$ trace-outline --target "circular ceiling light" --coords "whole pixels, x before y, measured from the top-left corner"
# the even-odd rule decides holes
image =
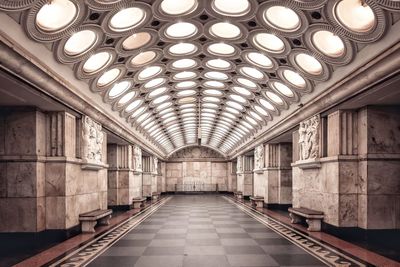
[[[166,78],[156,78],[152,80],[151,80],[144,84],[144,88],[149,89],[147,88],[152,88],[157,87],[166,82]]]
[[[202,92],[205,94],[215,96],[221,96],[224,94],[219,90],[211,89],[207,89]]]
[[[163,0],[160,5],[161,10],[166,14],[176,16],[186,14],[191,12],[197,8],[198,4],[196,0],[186,0],[182,1],[170,0]]]
[[[49,32],[53,32],[61,30],[69,25],[74,21],[77,16],[78,12],[76,5],[72,1],[66,0],[54,0],[52,1],[47,1],[40,9],[36,16],[36,23],[38,27],[42,30]]]
[[[280,82],[273,82],[273,87],[278,91],[284,95],[288,97],[294,97],[294,93],[293,92],[289,87],[284,84]]]
[[[117,79],[121,72],[122,71],[118,68],[115,68],[111,69],[102,74],[98,80],[97,83],[98,86],[101,87],[108,85]]]
[[[147,52],[142,52],[133,57],[130,61],[130,63],[132,66],[133,67],[139,67],[147,64],[154,60],[157,56],[157,54],[153,51],[145,51]]]
[[[143,102],[143,100],[139,99],[138,99],[134,101],[128,105],[125,109],[126,112],[129,112],[140,106]],[[142,111],[144,111],[145,107],[144,108],[143,106]]]
[[[273,34],[265,33],[257,33],[253,38],[254,43],[260,48],[269,52],[276,53],[281,53],[285,50],[285,46],[284,42],[280,38]]]
[[[323,68],[321,64],[318,60],[313,57],[309,55],[304,53],[300,53],[295,56],[295,60],[296,62],[300,67],[302,69],[306,72],[312,75],[318,75],[322,74],[323,70]]]
[[[269,116],[269,113],[264,110],[264,109],[257,105],[255,105],[254,108],[257,112],[264,116]],[[265,101],[266,100],[260,99],[260,103]]]
[[[264,78],[264,73],[255,68],[245,66],[245,67],[240,68],[241,73],[251,78],[258,80],[260,80]]]
[[[148,67],[139,72],[138,77],[138,79],[143,80],[148,79],[157,75],[160,73],[161,73],[162,69],[160,66],[152,66]]]
[[[242,87],[235,86],[231,88],[233,89],[232,90],[237,93],[247,96],[251,96],[252,93],[248,90]]]
[[[274,111],[275,109],[275,108],[270,102],[266,100],[261,98],[260,101],[259,99],[261,105],[270,110]]]
[[[216,81],[206,81],[205,83],[204,81],[204,86],[214,88],[224,88],[225,86],[222,82]]]
[[[128,50],[132,50],[137,49],[144,46],[149,43],[151,39],[151,35],[147,32],[140,32],[131,35],[123,41],[122,45],[123,49]]]
[[[260,121],[264,120],[262,119],[258,114],[253,111],[249,111],[249,114],[254,118]]]
[[[179,104],[183,104],[195,102],[196,100],[196,98],[192,97],[185,97],[178,100],[178,102]],[[186,114],[184,115],[186,116],[188,114],[190,114],[188,113]],[[195,114],[191,115],[194,116],[195,116]]]
[[[183,91],[179,91],[176,95],[179,97],[184,97],[193,95],[197,93],[195,90],[181,90]]]
[[[118,105],[121,106],[125,104],[131,100],[135,95],[135,92],[129,92],[123,96],[118,102]]]
[[[64,50],[67,55],[72,56],[76,56],[81,54],[89,50],[95,44],[97,39],[97,35],[94,31],[90,30],[83,30],[73,34],[67,41],[64,46]]]
[[[248,13],[250,9],[250,4],[248,0],[234,0],[236,1],[228,0],[215,0],[212,2],[212,6],[214,10],[214,11],[222,15],[232,16],[235,17],[242,16]]]
[[[143,107],[138,108],[137,110],[132,113],[131,117],[134,118],[138,116],[144,112],[147,108],[143,106]],[[140,103],[138,105],[139,107],[142,103],[142,100],[137,100],[132,103],[132,104],[136,102]]]
[[[181,80],[192,79],[196,77],[198,75],[194,72],[190,71],[185,71],[177,73],[172,77],[177,80]]]
[[[209,29],[210,34],[217,37],[227,39],[236,39],[240,37],[242,33],[239,27],[235,25],[228,22],[220,22],[213,24]]]
[[[127,81],[121,81],[123,82],[116,83],[111,89],[108,94],[110,98],[114,98],[117,97],[123,93],[127,90],[128,90],[131,85],[131,82]]]
[[[165,31],[166,36],[170,38],[177,39],[188,38],[196,34],[198,30],[196,26],[194,24],[187,22],[177,22],[167,27]]]
[[[175,88],[180,89],[184,89],[191,88],[195,86],[196,86],[196,82],[192,81],[182,81],[184,82],[180,82],[175,85]]]
[[[269,91],[268,91],[264,94],[266,94],[266,96],[274,102],[280,105],[283,105],[284,103],[281,97],[280,97],[276,94]]]
[[[298,73],[291,70],[284,70],[283,72],[283,76],[288,82],[297,87],[304,88],[306,87],[306,82],[304,78],[299,74]]]
[[[134,7],[129,7],[131,8],[126,8],[119,11],[110,18],[109,25],[110,29],[111,29],[116,32],[121,32],[129,30],[136,27],[145,17],[146,15],[145,11],[140,8]]]
[[[166,87],[161,87],[156,89],[155,89],[151,91],[148,95],[151,99],[152,98],[156,96],[160,95],[166,92],[169,89]]]
[[[228,61],[221,59],[211,59],[206,62],[206,66],[210,68],[212,68],[222,70],[230,69],[231,67],[231,63]]]
[[[248,87],[252,89],[256,89],[257,88],[257,84],[250,80],[243,78],[237,78],[237,82],[242,85]]]
[[[264,11],[264,19],[267,24],[277,29],[285,31],[295,31],[301,26],[300,19],[297,13],[291,9],[287,7],[281,6],[271,6]]]
[[[369,31],[373,29],[376,24],[376,18],[374,13],[368,4],[365,3],[365,1],[357,0],[342,0],[337,3],[334,8],[334,12],[335,16],[339,23],[351,31],[360,33],[364,33]]]
[[[109,62],[111,58],[111,54],[108,52],[99,52],[95,54],[94,54],[87,59],[83,66],[83,71],[89,74],[94,73],[105,67]]]
[[[340,57],[345,53],[345,47],[343,42],[341,38],[333,33],[329,31],[323,30],[322,30],[315,32],[312,36],[312,41],[316,48],[322,53],[327,56],[335,58]]]
[[[172,67],[178,69],[186,69],[194,67],[198,64],[197,63],[195,60],[191,59],[188,59],[184,58],[186,59],[181,59],[177,60],[172,63]]]
[[[169,47],[168,51],[173,55],[187,55],[195,53],[198,49],[194,44],[190,43],[177,43],[179,44],[175,44],[170,47]]]
[[[244,107],[240,104],[236,102],[232,101],[226,101],[225,104],[231,107],[241,111],[244,110]]]
[[[154,105],[155,103],[156,105],[161,103],[171,98],[170,97],[169,95],[164,95],[162,96],[161,96],[157,98],[153,101]]]
[[[256,52],[251,52],[247,54],[246,57],[248,59],[249,63],[251,63],[255,65],[263,68],[267,68],[269,69],[273,67],[273,63],[269,57],[263,54]]]
[[[206,78],[216,80],[227,80],[229,78],[227,74],[221,72],[213,71],[208,71],[210,72],[206,72],[204,75]]]
[[[219,103],[220,101],[220,99],[215,97],[205,97],[204,96],[203,101],[208,102],[215,103]]]
[[[220,42],[222,43],[214,43],[208,46],[207,50],[212,54],[216,55],[227,56],[233,55],[235,52],[236,51],[234,47],[228,44],[224,43]]]

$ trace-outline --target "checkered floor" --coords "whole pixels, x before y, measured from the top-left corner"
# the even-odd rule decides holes
[[[280,236],[240,210],[226,200],[219,196],[198,196],[175,196],[150,217],[126,235],[93,261],[89,266],[111,266],[115,267],[136,266],[158,267],[195,266],[219,267],[230,266],[325,266],[324,264],[300,248]]]

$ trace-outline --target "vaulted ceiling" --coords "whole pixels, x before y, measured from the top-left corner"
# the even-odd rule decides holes
[[[25,29],[27,35],[35,41],[45,44],[59,62],[70,66],[78,80],[87,81],[89,91],[103,96],[104,105],[109,105],[147,138],[168,154],[182,147],[198,143],[199,137],[202,145],[208,146],[227,154],[240,144],[269,123],[272,119],[313,91],[316,85],[328,81],[335,71],[355,60],[359,51],[369,44],[379,41],[396,18],[395,14],[400,10],[400,2],[387,0],[313,0],[262,1],[248,0],[158,0],[154,1],[98,0],[30,0],[8,1],[0,0],[0,9],[11,14]]]

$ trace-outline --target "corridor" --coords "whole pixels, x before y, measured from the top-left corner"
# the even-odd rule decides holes
[[[262,216],[240,206],[227,197],[219,195],[178,195],[164,199],[159,209],[139,224],[132,223],[128,231],[121,235],[114,232],[99,239],[84,250],[74,252],[52,265],[67,264],[97,266],[147,266],[152,267],[163,266],[167,267],[182,266],[216,266],[220,267],[229,266],[318,266],[335,265],[339,263],[347,263],[351,266],[363,266],[360,262],[348,259],[343,255],[336,254],[328,248],[322,248],[319,260],[306,251],[280,235],[275,231],[289,230],[282,226],[277,227],[272,218]],[[297,240],[302,240],[315,251],[316,244],[304,237],[300,239],[298,235],[288,234]],[[105,245],[105,250],[99,248],[103,244],[112,244],[111,246]],[[128,228],[123,223],[119,228]],[[269,222],[273,227],[268,227]]]

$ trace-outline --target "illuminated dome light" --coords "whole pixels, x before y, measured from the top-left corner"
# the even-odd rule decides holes
[[[109,28],[116,32],[121,32],[126,31],[132,29],[138,25],[145,18],[146,14],[141,8],[134,7],[130,7],[130,8],[123,9],[118,12],[112,16],[109,22]]]
[[[192,81],[182,81],[184,82],[180,82],[175,85],[176,88],[178,89],[182,89],[191,88],[195,86],[196,86],[196,82]]]
[[[159,115],[162,115],[169,112],[174,111],[174,109],[170,107],[171,108],[167,108],[159,112]]]
[[[202,112],[215,113],[216,113],[218,112],[214,109],[202,109]]]
[[[182,109],[187,108],[191,108],[197,106],[194,104],[184,104],[186,105],[181,105],[180,108]]]
[[[114,98],[120,95],[126,91],[126,89],[127,91],[132,84],[128,81],[123,81],[114,85],[111,90],[110,90],[108,95],[109,95],[110,98]]]
[[[267,113],[264,109],[257,105],[255,105],[254,108],[257,112],[264,116],[269,116],[268,111]],[[262,100],[261,98],[260,102],[262,101],[266,101],[264,100]]]
[[[140,80],[144,80],[155,76],[160,73],[161,73],[162,69],[160,66],[152,66],[144,69],[140,72],[139,73],[138,77]]]
[[[231,67],[231,63],[228,61],[221,59],[211,59],[206,62],[206,66],[210,68],[218,69],[223,70],[229,69]]]
[[[153,97],[160,95],[166,92],[169,89],[166,87],[161,87],[156,89],[155,89],[151,91],[148,95],[148,96],[152,98]]]
[[[264,73],[255,68],[249,67],[243,67],[240,69],[242,73],[246,75],[255,79],[259,80],[264,78]]]
[[[258,88],[257,87],[257,84],[252,81],[249,80],[244,78],[237,78],[237,82],[244,86],[254,89]]]
[[[186,55],[195,53],[198,49],[194,44],[188,43],[179,43],[174,45],[173,45],[168,49],[169,53],[173,54],[174,55]]]
[[[94,73],[105,67],[109,62],[111,58],[111,54],[108,52],[99,52],[95,54],[94,54],[87,59],[83,66],[83,71],[89,74]]]
[[[232,46],[228,44],[224,43],[216,43],[209,45],[207,49],[210,53],[214,54],[227,56],[231,55],[235,53],[235,48]]]
[[[227,112],[223,112],[221,115],[225,116],[232,119],[236,119],[236,116],[231,113]]]
[[[295,59],[296,63],[306,72],[313,75],[318,75],[322,74],[323,70],[323,68],[321,64],[318,60],[313,57],[309,55],[304,53],[301,53],[297,55],[296,54]]]
[[[247,128],[251,130],[254,129],[254,126],[253,126],[245,121],[241,120],[243,121],[239,122]]]
[[[204,103],[203,102],[202,107],[209,108],[216,108],[216,110],[219,106],[217,104],[209,103]]]
[[[197,92],[194,90],[181,90],[183,91],[179,91],[177,94],[178,97],[184,97],[196,94]]]
[[[125,109],[126,112],[129,112],[140,106],[143,102],[143,100],[139,99],[137,100],[136,100],[129,104]]]
[[[170,0],[163,0],[160,5],[161,10],[165,13],[169,15],[178,16],[176,15],[181,15],[189,13],[193,11],[197,8],[198,4],[196,0],[186,0],[182,1]]]
[[[139,123],[143,121],[149,117],[150,115],[150,113],[148,112],[146,113],[145,113],[139,116],[136,121]]]
[[[222,15],[224,15],[236,17],[244,15],[248,13],[250,9],[250,4],[248,0],[234,0],[236,1],[228,0],[214,0],[212,4],[213,10]]]
[[[233,95],[229,95],[230,98],[238,102],[242,103],[246,103],[246,99],[244,97],[237,95],[231,94]]]
[[[39,11],[36,16],[36,23],[39,28],[43,30],[48,32],[52,32],[61,30],[69,25],[74,21],[76,17],[78,12],[77,8],[74,3],[68,0],[55,0],[51,1],[48,1],[43,5]]]
[[[113,69],[107,71],[101,75],[97,82],[97,84],[100,88],[101,87],[105,86],[111,83],[117,79],[121,72],[121,70],[117,68],[113,68]]]
[[[246,55],[246,56],[249,62],[257,66],[264,68],[272,68],[273,66],[273,64],[270,58],[263,54],[256,52],[251,52]]]
[[[118,102],[118,105],[121,106],[125,104],[131,100],[135,95],[137,93],[133,92],[129,92],[123,96]]]
[[[312,36],[312,41],[316,48],[322,53],[327,56],[335,58],[340,57],[345,53],[345,47],[343,42],[342,39],[333,33],[329,31],[328,31],[323,30],[315,32]]]
[[[157,98],[153,101],[154,105],[155,103],[156,105],[161,103],[171,98],[170,97],[169,95],[164,95],[162,96],[161,96]]]
[[[262,116],[260,116],[256,113],[254,111],[250,111],[249,114],[254,118],[257,120],[261,121],[264,120],[260,117]]]
[[[306,86],[306,82],[304,78],[299,74],[291,70],[284,70],[283,72],[283,76],[287,81],[293,85],[294,85],[301,88],[305,88]]]
[[[180,104],[183,104],[188,103],[195,102],[197,99],[193,97],[185,97],[178,100],[179,105]]]
[[[239,27],[235,25],[228,22],[219,22],[212,25],[209,30],[212,35],[222,38],[229,39],[233,39],[237,38],[241,36],[241,31]]]
[[[140,48],[144,46],[149,43],[151,39],[151,35],[149,33],[145,32],[141,32],[133,34],[124,40],[122,44],[123,49],[128,50],[132,50]]]
[[[273,82],[273,87],[277,90],[284,95],[288,97],[294,97],[294,93],[293,92],[289,87],[282,83],[278,82]]]
[[[275,107],[268,101],[264,99],[260,99],[260,104],[264,107],[270,110],[274,111],[275,109]]]
[[[169,26],[165,31],[166,36],[176,39],[188,38],[196,34],[198,30],[196,26],[194,24],[187,22],[178,22]]]
[[[188,71],[183,71],[185,72],[180,72],[175,74],[173,77],[174,79],[179,80],[192,79],[196,77],[198,75],[194,72]]]
[[[236,115],[241,114],[239,113],[241,112],[236,109],[230,107],[226,107],[225,110],[232,113]]]
[[[271,6],[264,11],[264,17],[263,17],[267,24],[277,29],[279,29],[285,31],[295,31],[301,26],[300,19],[297,13],[291,9],[287,7],[281,6]]]
[[[202,92],[205,94],[216,96],[222,96],[223,94],[221,91],[212,89],[207,89]]]
[[[204,96],[203,101],[208,102],[217,103],[221,102],[219,98],[213,97],[205,97]]]
[[[205,84],[204,85],[208,87],[215,88],[224,88],[225,86],[222,82],[216,81],[207,81],[203,83]]]
[[[166,82],[166,79],[164,78],[156,78],[152,80],[151,80],[144,84],[144,88],[149,89],[147,88],[152,88],[157,87],[161,85]]]
[[[131,59],[130,64],[135,67],[142,66],[149,63],[156,58],[157,54],[153,51],[145,51],[147,52],[142,52],[137,55]]]
[[[179,59],[181,60],[177,60],[172,63],[172,67],[176,68],[177,69],[185,69],[194,67],[198,64],[197,63],[195,60],[191,59]]]
[[[249,116],[246,116],[245,119],[253,125],[255,126],[258,125],[258,122]]]
[[[239,94],[241,94],[247,96],[251,96],[252,93],[248,90],[242,87],[235,86],[231,88],[233,91]]]
[[[376,18],[374,13],[372,9],[364,1],[358,0],[343,0],[338,2],[334,8],[335,17],[337,18],[338,22],[348,29],[355,32],[364,33],[369,31],[373,29],[376,24]]]
[[[166,102],[162,104],[161,104],[158,106],[157,106],[156,110],[159,111],[161,110],[169,107],[172,106],[172,102]]]
[[[284,103],[281,97],[280,98],[277,94],[267,91],[266,94],[266,96],[272,100],[274,102],[280,105],[284,104]]]
[[[135,111],[132,113],[131,117],[134,118],[138,116],[143,113],[146,109],[146,107],[141,107],[139,108]]]
[[[206,72],[204,75],[205,77],[209,79],[222,80],[227,80],[229,78],[227,74],[221,72],[211,71],[210,72]]]
[[[280,38],[275,35],[267,33],[259,33],[255,35],[253,40],[256,45],[260,48],[273,53],[279,53],[283,52],[285,48],[285,44],[284,43]]]
[[[79,55],[87,51],[91,48],[92,48],[95,43],[97,39],[97,35],[94,31],[90,30],[83,30],[73,34],[67,41],[64,46],[64,50],[66,54],[70,56],[74,56]]]
[[[230,101],[226,101],[225,104],[231,107],[241,111],[244,110],[244,107],[240,104],[236,102]]]

